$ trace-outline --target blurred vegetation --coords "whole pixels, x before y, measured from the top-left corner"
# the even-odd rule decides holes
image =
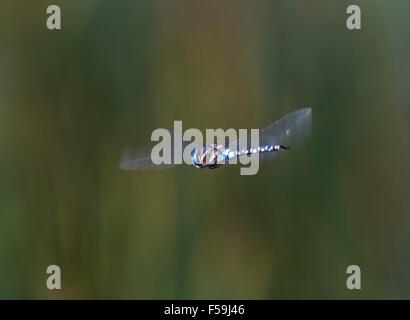
[[[1,0],[0,5],[0,298],[94,298],[98,299],[205,298],[297,299],[304,298],[410,298],[409,190],[409,86],[410,80],[408,15],[410,3],[403,1],[361,0],[363,31],[347,31],[345,24],[348,1],[303,0],[245,1],[125,1],[91,0],[51,1],[62,9],[62,31],[48,31],[45,25],[48,1]],[[202,171],[186,166],[165,171],[127,172],[118,169],[122,147],[147,143],[154,128],[172,127],[174,120],[182,120],[185,128],[261,128],[285,114],[301,107],[313,108],[313,134],[307,145],[262,165],[257,176],[240,176],[238,167]],[[346,289],[346,268],[353,263],[362,268],[362,290],[354,293]],[[46,266],[57,263],[62,269],[62,290],[58,292],[46,289]]]

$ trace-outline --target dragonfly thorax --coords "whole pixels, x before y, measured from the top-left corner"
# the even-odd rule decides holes
[[[229,148],[225,148],[224,146],[215,144],[208,144],[197,150],[194,150],[192,154],[192,163],[195,167],[200,168],[204,168],[208,167],[211,168],[215,168],[221,165],[228,164],[230,160],[234,155],[233,151],[232,153]]]

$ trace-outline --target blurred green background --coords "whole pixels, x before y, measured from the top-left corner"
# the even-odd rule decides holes
[[[410,298],[409,137],[410,34],[408,25],[410,2],[402,0],[334,1],[319,0],[225,1],[120,1],[98,0],[44,1],[0,0],[0,298],[133,299],[229,298],[236,299],[327,299]],[[256,176],[240,176],[238,167],[201,171],[187,165],[165,171],[129,172],[118,170],[123,146],[147,144],[153,129],[173,127],[173,120],[182,120],[185,128],[261,128],[289,112],[302,107],[312,107],[312,135],[309,143],[270,162],[262,163]],[[53,3],[62,7],[62,31],[49,31],[46,27],[46,8]],[[346,27],[346,7],[358,3],[362,10],[362,31],[348,31]],[[354,292],[346,289],[346,268],[353,263],[362,269],[362,290]],[[46,288],[46,268],[55,263],[62,269],[62,291],[51,291]]]

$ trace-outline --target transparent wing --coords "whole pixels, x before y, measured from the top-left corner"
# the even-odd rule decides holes
[[[284,145],[293,148],[299,145],[309,137],[311,129],[311,115],[312,113],[311,108],[302,108],[304,109],[299,109],[291,113],[276,121],[259,132],[259,146],[272,145]],[[243,139],[240,139],[229,145],[230,149],[238,150],[241,144],[246,145],[249,149],[251,146],[251,137],[250,135]],[[261,161],[273,158],[281,152],[267,152],[259,155]]]
[[[120,168],[124,170],[160,170],[169,168],[175,166],[175,164],[163,164],[157,165],[152,161],[151,154],[151,148],[143,148],[137,147],[135,148],[128,148],[124,150],[120,164]]]
[[[181,147],[174,150],[173,143],[171,146],[171,152],[163,153],[156,158],[165,158],[169,157],[171,160],[171,164],[161,164],[157,165],[152,161],[159,160],[155,162],[159,162],[160,159],[152,159],[151,152],[154,145],[146,147],[138,147],[126,148],[123,153],[120,165],[120,168],[124,170],[161,170],[170,168],[176,166],[174,163],[174,152],[182,153],[184,149],[189,142],[183,142]],[[173,130],[169,130],[172,138],[173,136]]]

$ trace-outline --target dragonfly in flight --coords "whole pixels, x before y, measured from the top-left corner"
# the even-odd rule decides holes
[[[237,163],[240,158],[245,156],[249,156],[255,153],[259,153],[259,160],[264,160],[271,159],[280,153],[288,150],[295,145],[299,145],[303,141],[309,136],[311,128],[311,116],[312,112],[310,108],[304,108],[295,111],[274,122],[265,128],[259,131],[259,146],[250,148],[252,139],[251,135],[224,146],[220,144],[207,144],[193,150],[190,159],[192,165],[197,168],[208,168],[213,169],[228,164]],[[145,152],[140,149],[127,149],[123,154],[120,168],[126,170],[144,170],[165,169],[177,165],[174,163],[167,164],[163,163],[159,164],[154,163],[150,152]],[[183,142],[180,150],[172,150],[170,155],[173,160],[175,152],[182,152],[188,143]]]

